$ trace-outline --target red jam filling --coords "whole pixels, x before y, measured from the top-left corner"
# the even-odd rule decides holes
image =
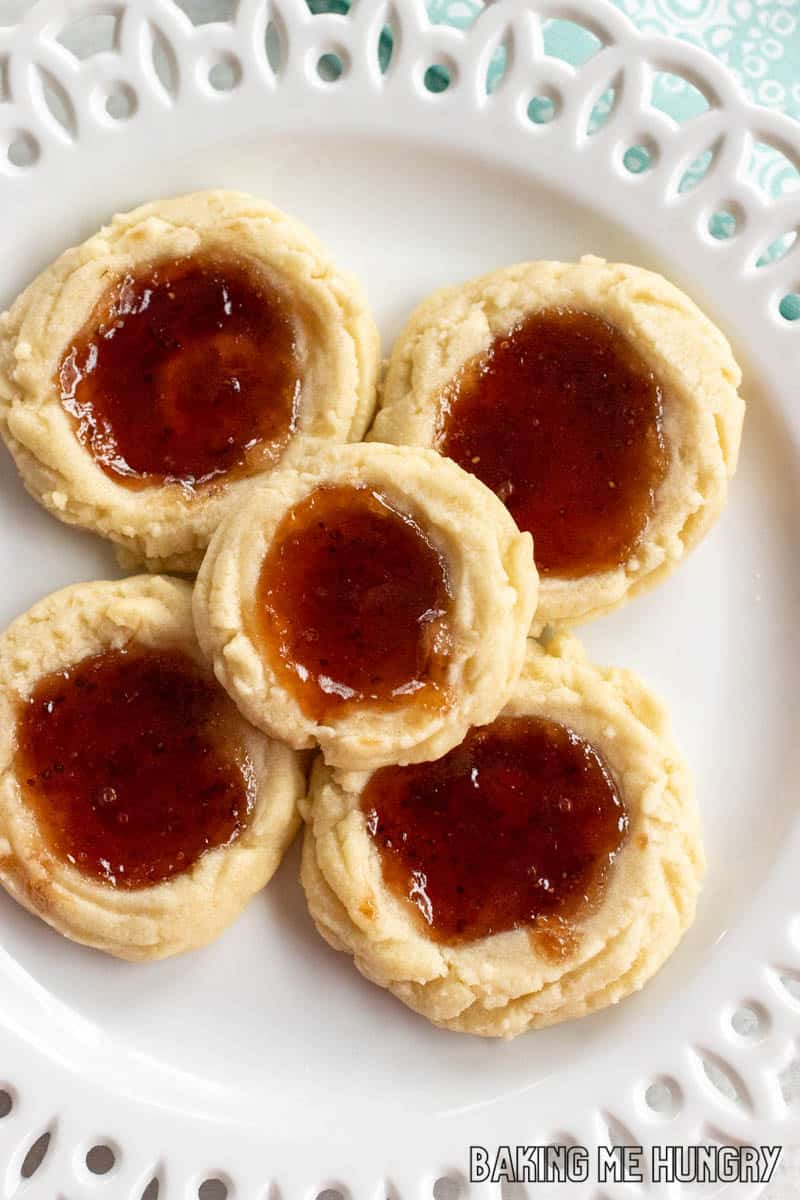
[[[656,492],[666,472],[667,459],[662,429],[663,405],[661,389],[652,371],[620,331],[598,315],[566,309],[553,309],[533,314],[493,342],[487,353],[471,360],[444,390],[437,448],[486,483],[506,505],[521,529],[532,532],[536,564],[541,573],[573,578],[614,569],[630,559],[654,510]]]
[[[105,652],[42,678],[18,714],[16,774],[39,828],[52,851],[86,875],[119,888],[134,889],[155,885],[191,868],[207,850],[234,842],[249,819],[256,793],[252,764],[235,734],[235,710],[220,686],[183,653],[132,648]]]
[[[563,724],[536,717],[500,718],[490,726],[472,729],[462,744],[435,762],[380,769],[372,775],[361,798],[368,828],[379,850],[384,881],[394,893],[409,903],[433,940],[446,943],[469,941],[525,926],[563,944],[574,921],[601,897],[609,871],[627,835],[628,816],[610,771],[595,748]]]
[[[442,704],[446,696],[445,675],[448,658],[451,593],[445,560],[413,517],[397,509],[385,495],[367,486],[321,486],[292,509],[282,521],[262,565],[257,596],[258,635],[276,671],[306,714],[318,721],[341,714],[351,705]]]
[[[276,460],[296,428],[302,383],[293,321],[287,302],[257,271],[233,262],[185,258],[129,273],[112,284],[61,361],[56,380],[63,405],[70,415],[77,436],[103,470],[116,481],[133,487],[170,481],[194,488],[226,474],[249,474]]]

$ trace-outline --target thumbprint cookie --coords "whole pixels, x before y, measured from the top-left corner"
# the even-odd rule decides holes
[[[310,912],[322,936],[335,948],[351,954],[359,971],[439,1026],[485,1036],[509,1038],[608,1006],[636,991],[662,966],[693,919],[704,861],[691,780],[659,704],[634,674],[592,666],[572,634],[561,633],[545,645],[531,641],[525,668],[510,701],[493,724],[471,730],[456,748],[432,763],[385,767],[373,772],[336,772],[317,759],[303,812],[306,822],[301,873]]]
[[[537,628],[551,622],[576,623],[613,608],[665,576],[709,529],[721,511],[737,460],[745,405],[737,391],[741,375],[725,337],[684,293],[652,271],[587,257],[577,263],[535,262],[513,266],[432,295],[413,314],[391,353],[380,410],[370,435],[376,440],[433,447],[479,477],[504,502],[520,527],[533,533],[540,582]]]
[[[223,931],[274,873],[299,824],[297,805],[306,785],[297,754],[246,724],[214,677],[199,651],[193,628],[190,587],[183,582],[149,574],[121,581],[79,584],[50,595],[14,622],[0,639],[0,883],[21,904],[69,938],[128,960],[158,959],[203,945]]]
[[[530,534],[520,532],[504,505],[481,482],[432,450],[364,444],[328,448],[296,468],[274,473],[216,531],[196,582],[194,612],[199,641],[222,683],[246,718],[258,727],[298,749],[320,746],[328,762],[341,767],[364,768],[436,757],[460,742],[470,725],[491,722],[503,707],[523,665],[527,633],[536,603],[537,580]]]
[[[304,453],[310,439],[360,441],[371,419],[379,359],[378,335],[358,282],[335,267],[317,239],[294,219],[249,195],[212,190],[151,203],[119,216],[80,246],[67,250],[29,286],[0,320],[0,429],[30,493],[60,520],[91,529],[116,543],[124,564],[144,563],[151,569],[196,571],[214,527],[260,476]]]

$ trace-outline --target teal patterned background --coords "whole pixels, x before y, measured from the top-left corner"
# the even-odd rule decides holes
[[[613,0],[643,31],[674,36],[708,49],[731,69],[755,102],[800,119],[800,0]],[[800,188],[800,171],[783,156],[766,146],[756,146],[751,171],[761,186],[774,196]],[[676,76],[660,74],[655,83],[654,104],[680,121],[687,120],[707,107],[704,100],[686,80]],[[546,51],[577,65],[586,60],[598,46],[594,36],[565,21],[551,22],[546,32]],[[428,8],[434,20],[463,28],[469,27],[483,7],[482,0],[429,0]],[[351,0],[307,0],[313,11],[347,12]],[[610,97],[599,103],[594,116],[599,123],[607,115]],[[705,164],[700,160],[696,165],[696,175],[701,174]],[[502,53],[495,64],[498,75],[502,69]],[[726,236],[724,221],[717,232],[719,236]],[[692,186],[691,174],[685,186]]]

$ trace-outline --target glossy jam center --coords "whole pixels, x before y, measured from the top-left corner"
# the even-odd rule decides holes
[[[40,829],[53,852],[90,876],[121,888],[132,889],[157,884],[191,867],[206,850],[233,842],[247,822],[254,799],[253,768],[242,746],[235,740],[233,707],[219,686],[182,653],[138,649],[105,652],[42,679],[18,716],[16,773]]]
[[[662,430],[662,394],[654,374],[623,335],[604,319],[586,312],[553,309],[534,314],[493,343],[487,354],[469,362],[444,392],[438,448],[481,479],[502,499],[521,528],[533,533],[536,564],[542,573],[574,578],[611,569],[629,560],[653,511],[656,491],[666,471],[666,453]]]
[[[445,561],[414,519],[394,507],[385,495],[366,487],[322,486],[292,509],[281,523],[261,569],[257,606],[260,629],[269,657],[305,713],[318,720],[341,712],[347,704],[415,702],[426,705],[442,704],[445,696],[444,678],[449,646],[448,623],[451,595]]]
[[[229,472],[248,473],[275,459],[295,429],[301,385],[294,327],[286,301],[265,280],[241,264],[185,258],[129,274],[112,285],[61,362],[57,380],[62,402],[72,419],[77,436],[108,475],[131,486],[170,480],[192,487]]]
[[[436,762],[382,769],[373,774],[361,798],[369,830],[379,848],[386,885],[413,905],[433,938],[442,942],[463,942],[526,925],[547,932],[576,920],[601,894],[607,873],[627,834],[627,815],[611,774],[596,750],[568,727],[542,718],[500,718],[490,726],[472,730],[461,745]]]

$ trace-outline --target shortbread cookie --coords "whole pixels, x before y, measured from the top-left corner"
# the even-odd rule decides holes
[[[520,533],[504,506],[479,481],[433,451],[375,444],[330,448],[296,469],[274,473],[215,533],[197,580],[193,605],[198,637],[219,678],[244,715],[258,727],[298,749],[320,745],[329,764],[363,769],[436,757],[460,741],[470,725],[492,721],[506,701],[523,665],[526,636],[536,603],[537,582],[530,535]]]
[[[66,251],[29,286],[0,321],[0,430],[32,495],[62,521],[89,528],[118,544],[124,562],[144,562],[152,569],[195,570],[216,524],[265,472],[303,456],[312,440],[360,441],[372,417],[379,357],[378,335],[359,283],[336,268],[317,239],[293,218],[249,195],[212,190],[151,203],[118,217],[83,244]]]
[[[15,899],[69,938],[128,960],[158,959],[200,946],[219,935],[274,873],[299,824],[296,804],[306,784],[297,754],[247,725],[215,680],[198,649],[191,616],[191,590],[186,583],[157,576],[139,576],[122,581],[78,584],[51,595],[13,623],[0,639],[0,882]]]
[[[461,745],[436,762],[373,772],[334,772],[317,759],[303,811],[306,822],[301,874],[311,914],[322,936],[335,948],[350,953],[361,972],[437,1025],[478,1035],[506,1037],[580,1016],[618,1001],[642,986],[665,962],[692,920],[704,863],[691,778],[670,734],[665,712],[631,672],[592,666],[572,634],[560,634],[547,647],[532,641],[523,675],[501,717],[489,727],[471,730]]]
[[[741,374],[724,336],[683,293],[661,276],[639,268],[586,257],[578,263],[538,262],[517,265],[433,294],[413,314],[391,353],[380,410],[370,435],[377,440],[436,448],[482,479],[505,503],[521,528],[533,532],[541,581],[537,624],[578,622],[613,608],[664,577],[709,529],[721,511],[737,460],[745,404],[737,392]]]

